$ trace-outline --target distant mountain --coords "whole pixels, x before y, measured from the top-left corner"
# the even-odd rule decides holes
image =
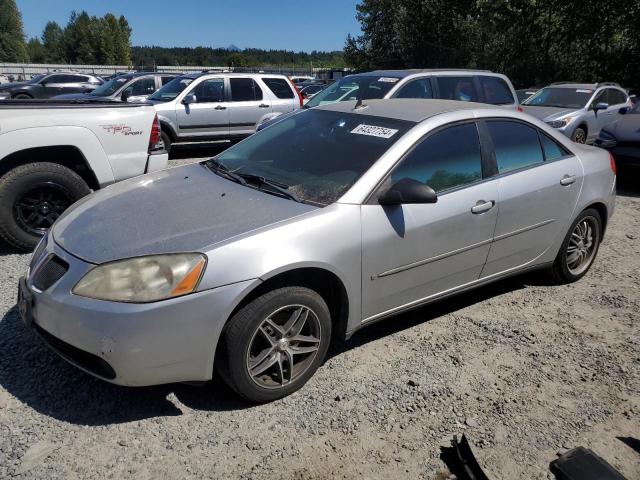
[[[242,50],[234,44],[230,44],[227,48],[228,51],[237,52]]]

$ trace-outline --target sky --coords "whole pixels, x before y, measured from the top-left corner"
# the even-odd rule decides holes
[[[72,10],[86,10],[90,15],[101,16],[109,12],[117,16],[124,15],[133,29],[131,41],[133,46],[149,45],[190,47],[197,46],[227,47],[232,44],[242,48],[283,49],[297,51],[330,50],[342,50],[347,34],[359,34],[361,25],[355,20],[355,6],[358,0],[324,0],[317,2],[293,2],[281,0],[49,0],[15,0],[22,14],[26,37],[40,36],[46,23],[52,19],[64,27]]]

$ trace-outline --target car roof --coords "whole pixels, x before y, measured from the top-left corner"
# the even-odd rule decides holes
[[[370,76],[391,76],[403,78],[412,75],[423,73],[467,73],[474,74],[472,73],[495,74],[495,73],[488,70],[464,69],[450,69],[452,68],[442,69],[435,68],[431,69],[414,69],[392,70],[379,70],[368,72],[359,73],[353,75]]]
[[[201,77],[210,75],[230,77],[244,77],[251,76],[268,77],[272,77],[287,78],[286,76],[281,74],[261,73],[253,73],[231,72],[196,72],[194,73],[190,73],[179,75],[183,78],[187,78],[196,79]]]
[[[426,119],[443,113],[464,110],[490,109],[495,107],[494,105],[448,100],[414,99],[384,99],[382,100],[363,100],[361,108],[355,108],[357,101],[346,101],[314,107],[314,109],[383,117],[414,122],[418,123]]]

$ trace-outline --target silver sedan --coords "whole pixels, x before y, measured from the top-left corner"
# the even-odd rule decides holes
[[[321,365],[331,341],[350,337],[360,328],[393,315],[526,270],[545,269],[556,283],[578,281],[591,267],[615,204],[615,164],[605,150],[576,144],[526,114],[477,104],[430,100],[373,100],[335,104],[300,112],[235,145],[209,161],[162,171],[113,185],[81,200],[61,217],[34,252],[28,275],[20,281],[19,308],[23,318],[65,359],[89,373],[118,384],[134,386],[211,379],[215,368],[237,393],[252,401],[269,401],[297,391]]]

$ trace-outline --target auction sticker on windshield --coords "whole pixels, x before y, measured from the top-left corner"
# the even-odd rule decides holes
[[[364,124],[360,124],[351,131],[352,134],[356,134],[365,135],[388,139],[392,137],[399,130],[384,127],[368,125]]]
[[[586,93],[591,94],[593,91],[592,90],[578,89],[577,88],[576,93]]]
[[[395,83],[400,80],[399,79],[394,77],[380,77],[378,80],[378,82],[389,83]]]

